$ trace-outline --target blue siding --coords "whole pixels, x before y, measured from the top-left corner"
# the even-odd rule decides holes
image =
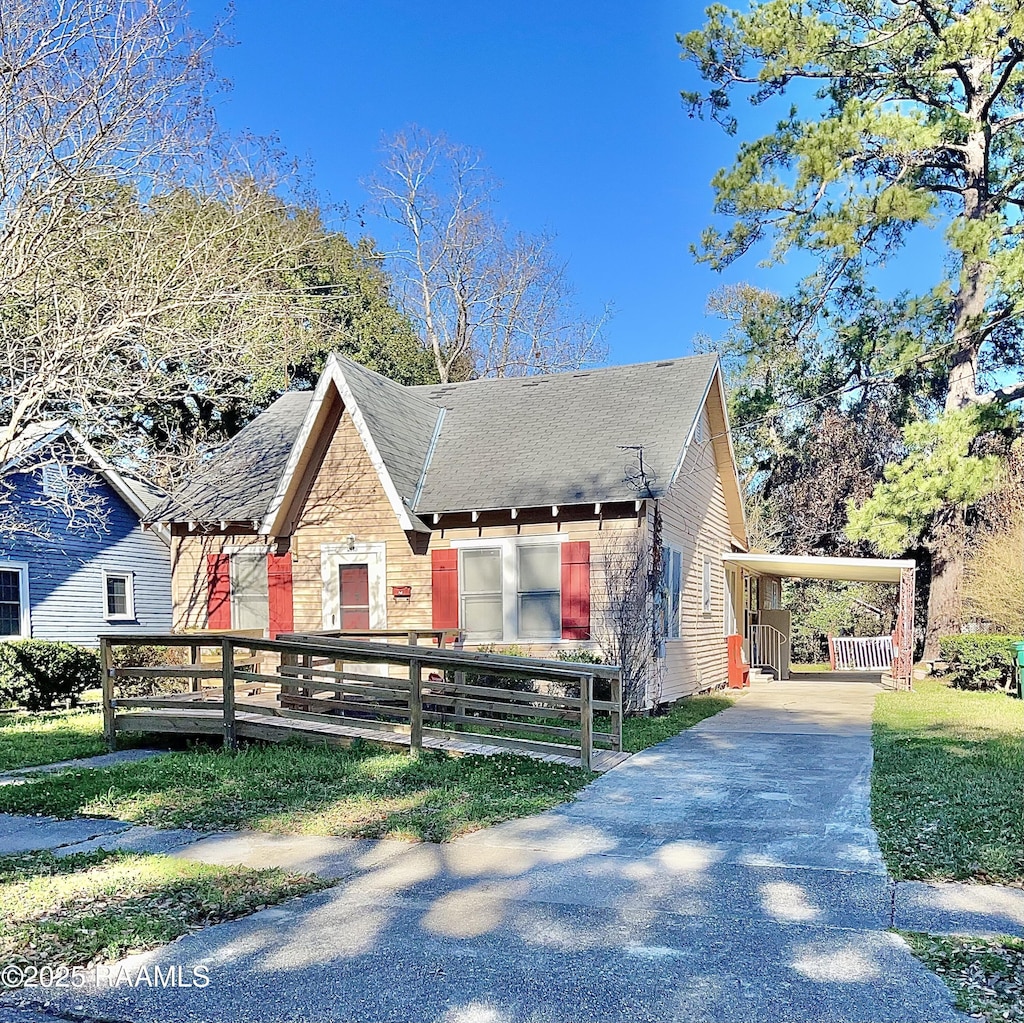
[[[26,534],[0,537],[0,559],[28,563],[31,638],[61,640],[94,647],[98,633],[169,632],[172,625],[170,551],[156,534],[143,530],[137,515],[100,476],[89,473],[106,506],[106,531],[67,531],[67,520],[49,507],[33,507],[34,503],[43,501],[40,470],[11,474],[22,516],[30,515],[49,526],[50,538],[44,539]],[[135,620],[110,622],[104,617],[105,605],[102,571],[133,573]]]

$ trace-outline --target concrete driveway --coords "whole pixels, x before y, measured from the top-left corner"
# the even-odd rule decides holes
[[[792,683],[767,686],[744,695],[736,706],[604,774],[575,801],[549,813],[489,829],[447,846],[313,840],[295,843],[271,836],[217,837],[189,847],[186,855],[218,862],[285,862],[342,877],[337,888],[216,927],[126,962],[121,985],[57,995],[59,1009],[139,1023],[270,1021],[445,1021],[451,1023],[574,1021],[841,1021],[911,1023],[960,1020],[941,982],[917,962],[891,933],[892,893],[869,820],[870,722],[875,686]],[[156,988],[136,981],[141,968],[205,968],[208,986]]]

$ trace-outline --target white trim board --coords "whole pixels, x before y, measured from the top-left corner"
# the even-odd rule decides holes
[[[31,638],[31,604],[29,588],[29,564],[25,562],[9,560],[0,560],[0,569],[19,572],[20,634],[16,636],[6,636],[0,637],[0,641],[14,640]]]
[[[383,541],[366,543],[321,544],[322,616],[322,627],[326,630],[340,630],[340,591],[339,568],[343,565],[368,564],[369,608],[370,629],[387,629],[386,545]]]

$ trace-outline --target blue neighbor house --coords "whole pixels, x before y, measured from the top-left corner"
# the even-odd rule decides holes
[[[143,528],[142,520],[164,495],[140,481],[116,470],[75,430],[63,422],[36,425],[21,438],[17,450],[0,469],[0,640],[29,639],[57,640],[95,647],[99,633],[167,632],[171,630],[171,582],[169,536],[159,528]]]

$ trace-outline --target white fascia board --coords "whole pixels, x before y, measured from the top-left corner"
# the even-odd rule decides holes
[[[55,421],[52,430],[33,441],[28,447],[11,458],[0,468],[0,474],[4,474],[14,469],[31,455],[71,430],[66,421]]]
[[[666,492],[674,485],[678,478],[690,449],[699,423],[709,395],[719,370],[716,363],[716,368],[709,377],[704,392],[689,429],[680,455],[674,468],[665,491]]]
[[[423,531],[428,529],[421,520],[410,515],[395,487],[336,357],[332,353],[318,383],[301,429],[293,445],[286,468],[259,532],[270,535],[280,535],[286,510],[286,498],[291,490],[295,475],[307,447],[311,442],[314,427],[331,386],[336,388],[366,450],[383,489],[402,529],[406,531]]]
[[[146,521],[150,509],[144,504],[116,470],[88,441],[77,429],[72,427],[68,432],[90,459],[104,479],[136,514],[142,522]],[[166,546],[170,548],[170,531],[165,525],[153,523],[150,527]]]
[[[747,527],[742,489],[739,483],[738,470],[733,442],[723,375],[719,358],[707,384],[696,414],[688,432],[681,455],[672,473],[666,492],[674,485],[679,477],[693,441],[702,414],[706,408],[712,389],[717,387],[725,428],[725,435],[732,472],[732,483],[735,487],[740,509],[741,523],[745,542],[747,531]],[[710,440],[713,446],[717,441],[718,436],[713,430]]]

